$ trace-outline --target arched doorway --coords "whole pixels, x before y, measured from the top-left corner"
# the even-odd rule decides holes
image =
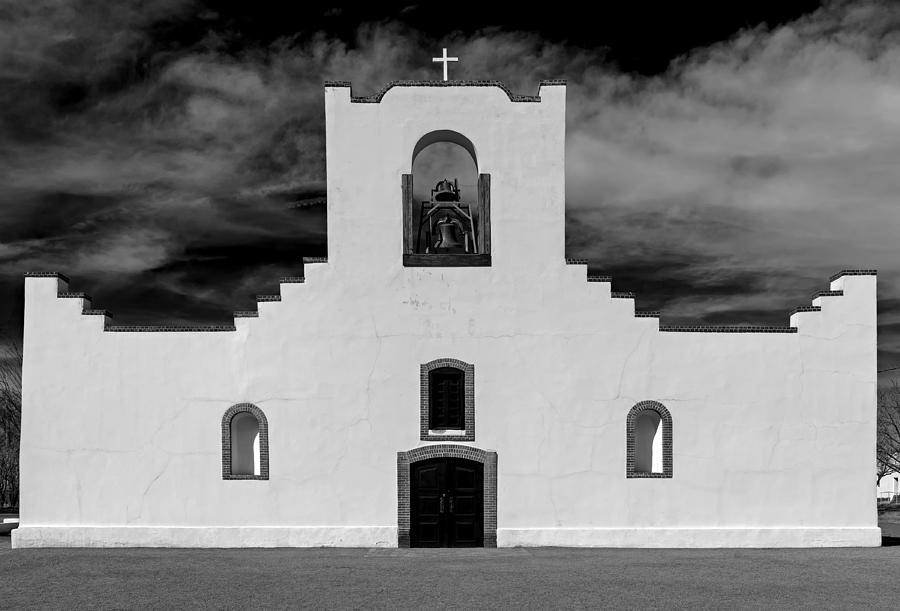
[[[410,467],[410,547],[483,547],[483,463],[457,458],[434,458],[414,463]]]
[[[452,443],[420,447],[406,452],[398,452],[398,547],[496,547],[497,509],[497,453]]]

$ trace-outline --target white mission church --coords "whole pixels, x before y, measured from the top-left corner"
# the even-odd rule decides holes
[[[298,276],[281,279],[279,294],[258,297],[258,311],[236,313],[233,327],[118,327],[59,273],[30,273],[26,276],[21,461],[21,526],[12,533],[14,546],[610,546],[671,547],[879,546],[873,490],[876,406],[876,277],[868,269],[839,272],[781,327],[663,326],[657,313],[636,311],[633,294],[612,292],[610,278],[590,275],[585,261],[565,259],[565,82],[543,81],[536,96],[515,95],[496,81],[393,82],[373,97],[353,97],[349,82],[326,82],[328,260],[305,260]],[[413,188],[413,160],[429,146],[444,141],[464,148],[478,172],[471,187],[450,179]]]

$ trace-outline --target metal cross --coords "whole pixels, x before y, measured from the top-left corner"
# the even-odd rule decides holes
[[[459,57],[447,57],[447,49],[443,47],[442,57],[432,59],[433,62],[443,63],[443,80],[448,82],[448,62],[457,62]]]

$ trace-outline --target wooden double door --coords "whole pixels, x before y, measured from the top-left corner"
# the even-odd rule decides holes
[[[436,458],[411,464],[410,491],[410,546],[415,547],[482,547],[484,522],[483,507],[483,463],[457,458]]]

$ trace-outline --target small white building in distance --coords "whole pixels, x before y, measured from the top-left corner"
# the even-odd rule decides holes
[[[13,534],[13,546],[616,546],[651,547],[873,546],[881,544],[871,483],[874,470],[876,406],[876,276],[872,270],[841,271],[780,327],[661,325],[658,313],[635,311],[634,295],[612,291],[610,278],[593,275],[585,261],[565,259],[565,82],[543,81],[536,95],[515,95],[495,81],[394,82],[373,97],[354,97],[347,82],[326,82],[328,259],[298,261],[297,277],[283,278],[275,294],[259,297],[258,311],[236,313],[233,327],[120,327],[58,273],[26,274],[20,524]],[[414,160],[436,142],[460,146],[473,166],[474,179],[413,185]]]
[[[885,501],[895,499],[895,497],[900,497],[900,473],[894,472],[881,477],[877,486],[877,499]]]

